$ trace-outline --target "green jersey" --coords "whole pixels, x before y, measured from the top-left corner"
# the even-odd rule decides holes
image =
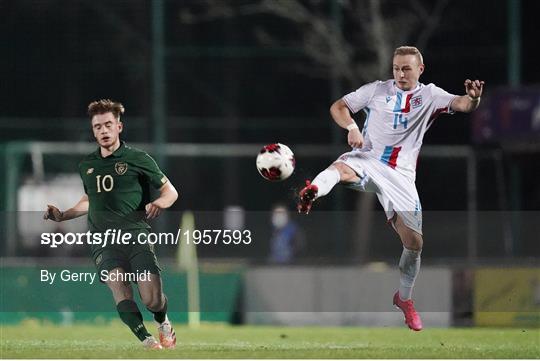
[[[145,205],[150,202],[150,186],[156,189],[160,188],[168,181],[166,177],[161,171],[155,161],[144,151],[127,146],[123,141],[119,148],[107,157],[102,157],[100,149],[86,156],[79,164],[79,172],[83,182],[85,192],[89,199],[88,221],[90,232],[104,232],[108,229],[122,229],[126,230],[149,229],[150,227],[145,220]]]

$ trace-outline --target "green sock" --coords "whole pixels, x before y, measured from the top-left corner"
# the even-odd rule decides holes
[[[119,314],[121,319],[131,330],[138,339],[142,341],[148,336],[152,336],[148,332],[143,323],[143,318],[141,313],[137,305],[134,301],[130,300],[124,300],[117,304],[117,310]]]
[[[147,308],[149,311],[153,313],[155,321],[161,324],[162,323],[165,321],[166,317],[168,302],[166,296],[164,296],[165,300],[163,308],[161,311],[155,312]]]

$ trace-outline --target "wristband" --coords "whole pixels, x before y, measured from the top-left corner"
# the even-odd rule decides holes
[[[349,131],[354,130],[352,129],[357,129],[359,128],[357,124],[354,122],[350,124],[345,128]]]
[[[474,98],[469,95],[467,95],[468,99],[472,102],[476,102],[480,101],[481,97],[479,96],[475,98]]]

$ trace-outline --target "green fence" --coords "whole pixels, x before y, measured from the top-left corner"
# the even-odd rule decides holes
[[[114,302],[107,287],[96,280],[93,284],[86,282],[55,282],[51,285],[40,281],[40,271],[46,267],[29,266],[31,267],[5,267],[1,268],[0,305],[0,320],[2,324],[19,322],[25,319],[31,318],[59,323],[86,322],[102,323],[118,317],[115,309]],[[242,270],[230,272],[201,272],[199,276],[200,284],[200,298],[201,320],[208,322],[233,322],[241,295]],[[176,322],[187,322],[187,289],[185,273],[168,271],[163,274],[163,286],[169,302],[169,317]],[[92,267],[70,267],[69,272],[96,272]],[[47,267],[48,271],[60,273],[64,268],[56,267]],[[150,313],[144,310],[146,320],[152,319]],[[145,309],[140,301],[141,309]]]

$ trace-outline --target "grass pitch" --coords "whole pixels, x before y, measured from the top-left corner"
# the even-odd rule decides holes
[[[218,326],[203,326],[198,329],[176,328],[179,344],[175,350],[144,350],[123,324],[117,323],[101,326],[90,325],[62,326],[42,325],[28,322],[17,326],[0,326],[0,358],[193,358],[388,358],[540,358],[540,329],[429,329],[416,333],[404,328],[330,328],[318,327],[300,328],[244,326],[240,327]]]

